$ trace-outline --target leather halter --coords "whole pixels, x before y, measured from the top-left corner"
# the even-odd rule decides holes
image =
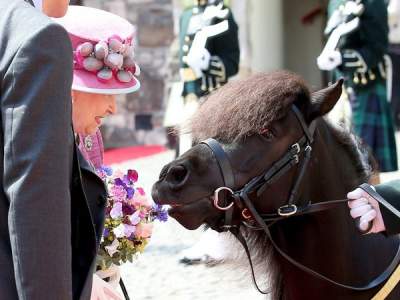
[[[262,291],[259,287],[256,281],[252,262],[247,244],[239,229],[239,226],[233,224],[233,213],[236,206],[242,209],[242,216],[246,219],[253,218],[259,227],[253,226],[244,221],[242,223],[251,229],[263,230],[271,242],[275,250],[289,262],[305,272],[318,278],[329,282],[334,285],[355,291],[365,291],[376,287],[386,280],[394,271],[400,260],[400,247],[391,263],[381,274],[366,285],[362,286],[353,286],[340,283],[333,280],[309,268],[287,255],[276,243],[271,234],[269,227],[284,219],[291,217],[322,211],[337,207],[337,205],[345,203],[349,199],[343,199],[317,203],[313,204],[309,203],[304,206],[299,207],[295,204],[298,196],[298,192],[303,178],[307,170],[308,164],[311,158],[312,148],[316,126],[315,119],[308,127],[305,121],[302,114],[294,104],[291,108],[294,113],[303,131],[304,135],[295,143],[291,146],[287,152],[266,171],[262,174],[250,180],[242,189],[234,191],[235,184],[233,172],[228,158],[220,143],[214,139],[208,139],[200,143],[209,146],[217,161],[224,181],[225,186],[216,190],[214,205],[220,210],[218,194],[221,189],[226,189],[231,191],[231,203],[222,208],[225,212],[224,225],[220,226],[222,230],[228,230],[233,233],[245,249],[250,265],[252,273],[252,278],[256,288],[261,293],[266,294],[270,291]],[[299,164],[299,155],[304,152],[304,158],[300,166],[298,176],[293,184],[287,204],[278,208],[275,213],[263,214],[260,215],[256,210],[249,197],[249,194],[256,192],[258,198],[264,192],[266,188],[287,172],[294,166]],[[382,199],[377,199],[380,203]]]

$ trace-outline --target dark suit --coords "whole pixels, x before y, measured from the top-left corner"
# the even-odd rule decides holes
[[[83,164],[80,178],[78,159],[74,159],[74,141],[71,125],[72,50],[68,35],[62,27],[54,23],[36,9],[21,0],[0,0],[0,105],[1,111],[0,146],[0,175],[2,187],[0,194],[0,299],[44,300],[89,299],[97,242],[95,231],[100,234],[104,204],[104,187]],[[85,195],[92,200],[89,204],[86,200]],[[103,200],[96,204],[99,197]]]

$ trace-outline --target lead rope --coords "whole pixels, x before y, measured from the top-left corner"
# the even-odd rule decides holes
[[[400,260],[400,247],[399,247],[395,257],[391,263],[382,274],[373,280],[365,286],[358,287],[342,284],[335,281],[305,266],[297,261],[293,259],[284,252],[276,243],[272,237],[271,233],[269,229],[255,209],[250,200],[245,193],[242,198],[250,212],[253,216],[256,221],[262,228],[271,242],[275,250],[288,261],[301,270],[320,279],[327,281],[336,286],[337,286],[355,291],[365,291],[376,287],[385,281],[393,272],[396,268]]]
[[[238,227],[234,227],[230,229],[230,231],[237,239],[241,244],[245,250],[246,255],[249,263],[252,276],[252,280],[255,287],[260,293],[266,295],[266,294],[270,294],[271,292],[270,288],[263,290],[260,288],[256,280],[254,269],[249,249],[247,243],[245,239],[241,233],[239,228]]]

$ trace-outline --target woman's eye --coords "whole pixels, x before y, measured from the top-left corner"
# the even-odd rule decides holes
[[[260,134],[263,138],[269,141],[273,139],[274,137],[275,139],[275,136],[272,130],[268,129],[264,129]]]

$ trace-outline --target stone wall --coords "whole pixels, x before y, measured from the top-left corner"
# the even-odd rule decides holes
[[[165,131],[162,126],[162,120],[164,108],[164,98],[168,68],[168,58],[170,54],[170,46],[175,37],[174,30],[174,7],[171,0],[83,0],[83,5],[107,10],[129,20],[136,27],[135,46],[136,60],[140,66],[142,71],[139,77],[141,84],[141,89],[135,93],[118,97],[118,110],[117,114],[106,119],[102,128],[103,136],[106,148],[117,147],[139,144],[166,144]]]

